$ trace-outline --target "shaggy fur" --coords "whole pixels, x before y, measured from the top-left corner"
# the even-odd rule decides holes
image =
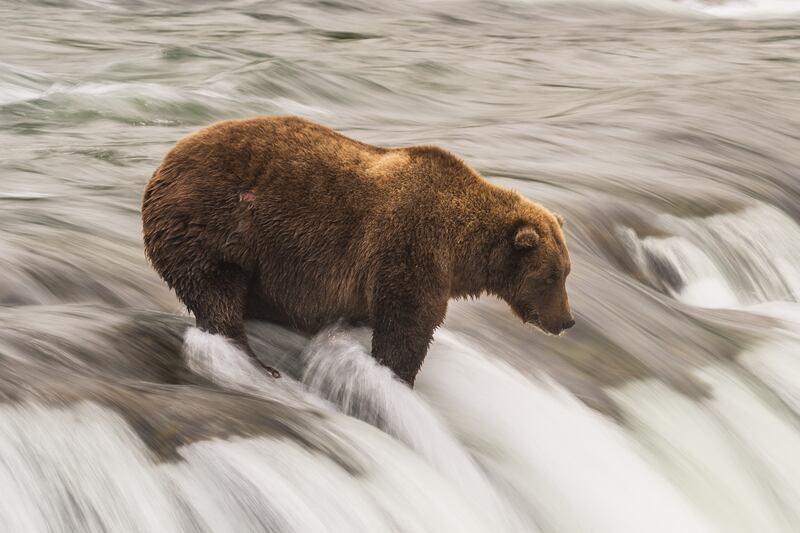
[[[260,117],[216,123],[180,140],[167,155],[145,188],[142,211],[145,251],[157,271],[196,317],[199,328],[229,337],[252,355],[244,332],[244,319],[265,319],[310,332],[341,318],[373,327],[372,355],[411,385],[423,361],[435,329],[443,321],[449,298],[476,297],[487,292],[504,299],[521,319],[555,335],[573,324],[565,286],[570,264],[559,217],[511,191],[493,185],[452,154],[437,147],[382,148],[358,142],[312,122],[297,117]]]

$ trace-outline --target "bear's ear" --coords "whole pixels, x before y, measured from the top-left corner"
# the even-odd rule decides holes
[[[564,219],[560,214],[554,213],[553,214],[557,221],[560,227],[563,227],[564,225],[565,220]]]
[[[539,240],[539,235],[532,225],[527,224],[519,227],[516,231],[513,241],[514,248],[518,250],[531,249],[535,247]]]

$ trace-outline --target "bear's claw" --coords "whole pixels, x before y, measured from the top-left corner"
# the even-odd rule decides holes
[[[281,378],[281,373],[276,369],[270,366],[262,364],[262,366],[266,372],[268,374],[273,378],[278,379],[276,378]]]

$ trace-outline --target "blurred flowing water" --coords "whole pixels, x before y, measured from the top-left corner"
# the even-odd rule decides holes
[[[551,2],[256,1],[160,3],[144,0],[3,2],[0,10],[0,531],[594,532],[795,532],[800,530],[800,23],[797,2],[774,0]],[[285,372],[279,382],[266,378],[224,340],[201,333],[143,259],[138,212],[142,187],[172,142],[213,120],[257,114],[301,114],[364,141],[386,145],[437,143],[459,154],[488,177],[563,213],[574,265],[569,287],[578,325],[562,338],[547,337],[517,323],[503,303],[490,299],[452,303],[413,392],[368,358],[370,332],[335,325],[311,339],[266,323],[248,324],[258,356]]]

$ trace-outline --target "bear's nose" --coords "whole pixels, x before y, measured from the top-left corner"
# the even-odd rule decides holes
[[[570,328],[574,326],[575,324],[575,320],[573,319],[571,319],[562,323],[562,330],[565,330]]]

